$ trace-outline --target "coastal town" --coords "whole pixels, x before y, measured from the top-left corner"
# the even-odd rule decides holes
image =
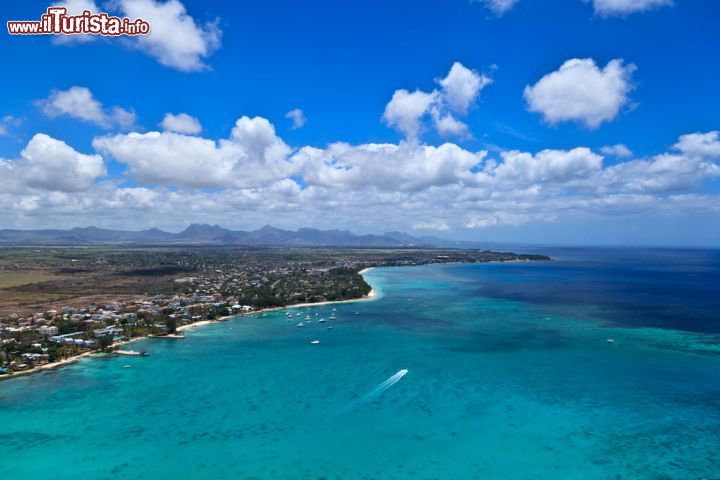
[[[186,327],[200,322],[217,321],[236,315],[258,314],[266,309],[310,303],[359,299],[369,295],[371,288],[359,272],[370,267],[421,265],[435,263],[534,260],[546,260],[544,256],[493,252],[485,250],[389,249],[105,249],[16,249],[0,251],[0,309],[0,379],[58,366],[96,352],[113,352],[129,341],[146,337],[181,338]]]

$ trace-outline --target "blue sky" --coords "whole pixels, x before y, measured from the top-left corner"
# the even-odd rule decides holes
[[[91,4],[94,9],[126,14],[146,11],[153,30],[149,39],[102,39],[74,41],[45,37],[0,35],[0,49],[5,67],[0,83],[5,94],[0,99],[0,174],[11,179],[0,193],[0,228],[28,228],[97,225],[137,229],[155,226],[176,230],[195,220],[243,229],[261,226],[343,228],[365,233],[389,230],[487,241],[692,245],[720,245],[719,170],[720,146],[719,37],[720,3],[682,0],[442,1],[255,2],[122,0],[111,3],[73,0],[68,7]],[[3,20],[38,19],[49,3],[27,1],[2,6]],[[202,125],[200,132],[160,124],[167,113],[191,115]],[[285,114],[299,108],[307,122],[297,127]],[[393,103],[394,94],[401,89],[422,94]],[[452,92],[466,92],[459,106],[452,103]],[[116,121],[115,106],[128,115]]]

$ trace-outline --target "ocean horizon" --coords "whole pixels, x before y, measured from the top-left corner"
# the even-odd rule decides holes
[[[548,248],[554,261],[432,265],[373,269],[363,274],[377,293],[373,300],[295,308],[236,318],[190,330],[184,340],[146,339],[133,344],[132,349],[148,349],[150,357],[91,357],[64,368],[0,382],[0,477],[15,479],[137,478],[298,479],[698,479],[720,477],[720,279],[720,250],[597,248]],[[303,329],[295,325],[309,316]]]

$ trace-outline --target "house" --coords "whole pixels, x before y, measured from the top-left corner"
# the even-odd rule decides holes
[[[105,336],[121,336],[123,332],[122,328],[114,327],[110,326],[102,329],[98,329],[94,330],[94,336],[97,338]]]
[[[253,310],[253,307],[248,305],[242,305],[236,304],[231,307],[231,308],[236,311],[240,311],[247,312]]]
[[[50,338],[51,343],[52,342],[59,343],[72,343],[73,339],[71,338],[75,336],[81,335],[84,333],[82,332],[73,332],[75,333],[71,333],[62,335],[55,335]]]
[[[58,328],[55,326],[42,326],[38,328],[38,332],[42,335],[52,336],[58,334]]]

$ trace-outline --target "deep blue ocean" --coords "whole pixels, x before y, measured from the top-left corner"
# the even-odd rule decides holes
[[[143,340],[128,348],[147,348],[152,356],[91,358],[62,369],[0,382],[0,478],[5,479],[488,479],[720,479],[720,250],[600,249],[539,248],[533,249],[552,255],[554,261],[386,268],[370,270],[365,276],[379,294],[376,300],[294,309],[289,322],[285,311],[242,317],[189,331],[185,340]],[[313,321],[301,329],[294,326],[308,314]]]

